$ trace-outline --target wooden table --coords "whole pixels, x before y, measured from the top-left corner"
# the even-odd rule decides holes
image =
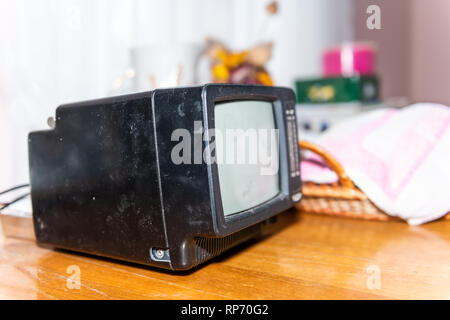
[[[279,228],[261,240],[240,246],[192,272],[181,275],[149,268],[60,251],[55,251],[37,247],[33,241],[13,239],[0,235],[0,299],[319,299],[410,298],[450,298],[450,221],[440,221],[417,227],[412,227],[400,222],[372,222],[311,215],[290,211],[281,215]],[[68,272],[79,269],[81,289],[68,289],[74,287],[71,276]]]

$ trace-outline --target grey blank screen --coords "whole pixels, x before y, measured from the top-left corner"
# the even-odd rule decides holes
[[[270,134],[276,131],[273,106],[272,102],[248,100],[250,101],[237,101],[218,104],[215,107],[216,153],[221,194],[223,208],[225,216],[228,216],[245,211],[270,200],[278,195],[280,190],[278,169],[279,165],[278,134],[275,139],[271,138]],[[267,158],[259,156],[260,150],[266,150],[264,154],[270,156],[272,165],[276,164],[276,170],[267,172],[268,165]],[[245,147],[241,142],[245,140]],[[218,138],[219,132],[222,139]],[[264,140],[263,134],[267,134]],[[236,161],[228,161],[232,158]],[[258,157],[255,163],[255,156]]]

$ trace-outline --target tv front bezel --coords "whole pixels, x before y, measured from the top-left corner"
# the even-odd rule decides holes
[[[246,85],[237,86],[217,85],[208,85],[204,87],[202,94],[203,106],[203,115],[204,131],[206,135],[205,140],[210,141],[208,129],[215,129],[215,106],[219,103],[248,100],[257,101],[267,101],[272,103],[273,107],[275,126],[279,131],[279,181],[280,191],[278,195],[267,201],[247,210],[227,216],[225,216],[222,204],[219,180],[218,165],[207,160],[209,189],[211,202],[212,213],[217,236],[226,236],[260,222],[268,219],[291,206],[292,202],[290,198],[292,189],[291,182],[289,178],[289,154],[287,131],[285,126],[286,116],[286,110],[295,110],[295,97],[292,96],[292,90],[285,88],[281,88]],[[206,145],[206,154],[211,155],[210,145]]]

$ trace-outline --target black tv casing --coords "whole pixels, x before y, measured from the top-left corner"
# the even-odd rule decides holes
[[[36,239],[40,244],[173,270],[188,270],[200,264],[230,248],[259,234],[263,223],[302,200],[299,159],[300,161],[295,114],[295,96],[293,90],[286,88],[245,85],[212,85],[158,90],[130,95],[64,105],[57,108],[55,129],[29,133],[29,159],[33,216]],[[203,121],[204,130],[214,129],[214,107],[216,103],[237,100],[261,100],[273,102],[276,124],[280,134],[280,194],[273,199],[242,213],[227,217],[223,214],[217,164],[174,164],[171,160],[171,150],[179,141],[170,141],[173,130],[184,127],[195,137],[193,121]],[[209,142],[202,139],[202,150],[209,148]]]

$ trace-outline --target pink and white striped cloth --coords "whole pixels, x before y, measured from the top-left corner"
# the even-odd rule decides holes
[[[440,218],[450,211],[450,108],[442,105],[426,103],[420,103],[401,109],[386,109],[370,112],[334,126],[315,142],[331,153],[342,165],[355,184],[380,208],[390,215],[400,217],[412,225],[419,225]],[[322,183],[329,183],[338,181],[336,175],[326,167],[317,155],[307,154],[306,161],[302,162],[302,180]]]

